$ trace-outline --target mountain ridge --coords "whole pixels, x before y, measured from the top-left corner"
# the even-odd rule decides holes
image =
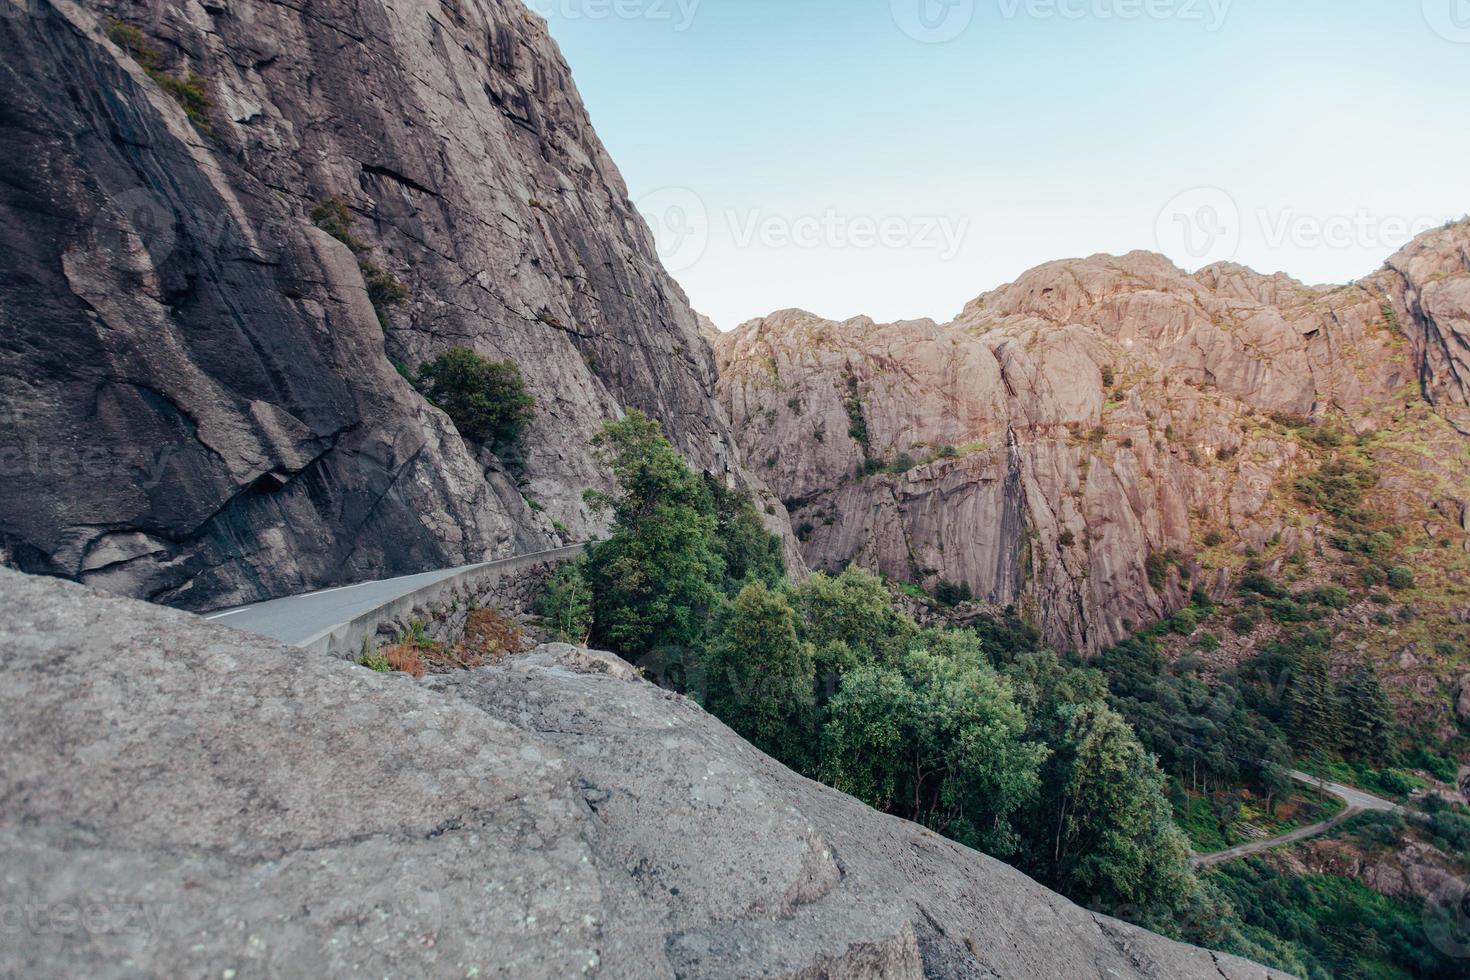
[[[931,589],[941,580],[963,583],[994,606],[1023,605],[1056,647],[1094,652],[1185,606],[1191,587],[1172,572],[1152,584],[1147,566],[1153,555],[1197,555],[1209,530],[1226,535],[1241,553],[1263,551],[1280,536],[1308,539],[1283,516],[1296,508],[1271,499],[1309,458],[1293,438],[1272,438],[1272,417],[1344,424],[1355,437],[1393,428],[1405,396],[1426,405],[1458,433],[1470,432],[1464,377],[1470,354],[1464,341],[1470,293],[1470,224],[1459,222],[1419,237],[1372,275],[1347,286],[1320,288],[1224,262],[1188,275],[1157,254],[1100,255],[1045,264],[972,300],[949,324],[922,319],[882,325],[864,316],[836,322],[791,309],[753,320],[716,339],[721,398],[741,440],[748,465],[789,504],[811,566],[830,569],[851,562]],[[1460,536],[1467,494],[1453,460],[1441,460],[1447,493],[1414,490],[1414,500]],[[1205,583],[1218,598],[1230,589],[1224,580]],[[1003,516],[1019,500],[1025,521]]]

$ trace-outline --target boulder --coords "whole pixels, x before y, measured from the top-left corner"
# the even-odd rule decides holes
[[[7,624],[0,729],[0,903],[13,934],[0,947],[0,975],[244,976],[767,977],[1260,978],[1276,975],[1246,961],[1186,946],[1077,907],[1005,865],[789,772],[689,701],[650,685],[614,656],[551,645],[493,667],[420,682],[306,654],[187,615],[61,582],[0,570],[0,615]]]

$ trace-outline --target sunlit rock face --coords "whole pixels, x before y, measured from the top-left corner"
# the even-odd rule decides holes
[[[1304,548],[1315,533],[1289,516],[1281,495],[1299,470],[1298,442],[1283,436],[1282,420],[1309,415],[1363,434],[1393,427],[1405,404],[1430,402],[1443,421],[1469,434],[1470,226],[1463,223],[1421,236],[1374,275],[1345,287],[1312,287],[1225,263],[1188,275],[1160,256],[1143,252],[1051,263],[971,302],[952,323],[830,321],[793,309],[750,322],[716,339],[720,395],[751,468],[788,504],[809,565],[830,570],[850,562],[931,588],[942,580],[966,584],[984,601],[1023,607],[1058,647],[1093,652],[1178,609],[1197,586],[1222,595],[1229,577],[1196,567],[1193,558],[1208,546],[1257,551],[1274,542]],[[1424,464],[1446,469],[1438,489],[1387,480],[1384,507],[1435,508],[1459,532],[1466,503],[1442,490],[1464,478],[1464,465],[1452,450]]]

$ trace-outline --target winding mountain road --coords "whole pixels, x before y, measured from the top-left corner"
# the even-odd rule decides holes
[[[1370,811],[1402,813],[1408,812],[1400,805],[1357,789],[1326,781],[1299,771],[1290,771],[1291,777],[1298,782],[1327,791],[1342,800],[1346,804],[1344,809],[1329,819],[1271,838],[1239,845],[1215,853],[1191,855],[1192,864],[1198,868],[1207,867],[1321,835],[1359,814]]]
[[[503,568],[510,569],[538,561],[572,556],[581,552],[583,543],[560,548],[520,555],[488,562],[361,583],[265,601],[247,606],[205,614],[204,618],[237,629],[269,637],[296,646],[307,646],[340,626],[372,615],[404,597],[421,594],[435,586],[482,572]]]

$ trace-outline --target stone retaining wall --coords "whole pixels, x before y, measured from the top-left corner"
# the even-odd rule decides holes
[[[523,619],[531,614],[548,578],[558,567],[581,556],[586,546],[579,544],[560,549],[507,559],[471,568],[458,575],[404,595],[300,644],[302,648],[346,659],[357,659],[368,651],[394,642],[397,637],[411,629],[415,621],[423,623],[432,639],[451,646],[461,641],[469,612],[476,608],[494,608],[510,617]]]

